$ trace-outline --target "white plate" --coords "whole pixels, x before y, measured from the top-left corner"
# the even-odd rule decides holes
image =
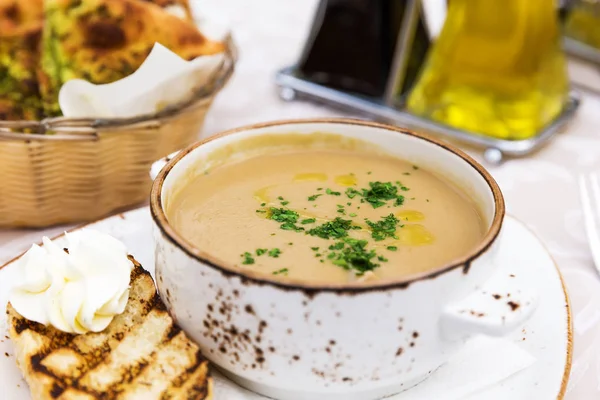
[[[495,385],[473,395],[467,399],[503,400],[562,399],[570,372],[572,349],[572,334],[569,302],[560,274],[548,252],[537,238],[522,223],[511,217],[506,217],[500,263],[503,270],[517,272],[538,290],[541,299],[539,307],[530,321],[508,337],[536,358],[536,363],[525,370]],[[154,273],[154,246],[151,231],[151,222],[148,207],[132,211],[92,223],[91,227],[117,237],[127,245],[130,251],[150,272]],[[30,400],[29,391],[15,363],[12,344],[8,337],[5,312],[0,314],[0,386],[3,400]],[[256,400],[264,398],[239,387],[215,372],[215,400]],[[16,271],[11,261],[0,269],[0,309],[4,310]],[[403,395],[399,394],[388,399],[402,400]],[[59,246],[63,239],[58,238]],[[428,385],[426,380],[422,385]]]

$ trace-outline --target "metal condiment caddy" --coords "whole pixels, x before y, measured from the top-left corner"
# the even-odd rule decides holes
[[[335,75],[340,64],[344,65],[344,55],[318,54],[311,54],[328,19],[327,1],[322,1],[317,12],[316,22],[300,60],[297,65],[281,69],[276,75],[275,81],[279,88],[280,97],[287,101],[308,99],[338,107],[377,120],[439,135],[447,139],[482,148],[485,160],[491,163],[499,163],[506,157],[517,157],[524,156],[540,148],[559,132],[573,116],[580,103],[580,99],[576,92],[569,93],[568,100],[559,115],[535,136],[528,139],[518,140],[499,139],[463,130],[409,113],[404,106],[406,95],[415,77],[414,69],[416,63],[422,63],[424,56],[423,48],[429,45],[429,36],[426,31],[427,24],[424,20],[422,9],[418,0],[410,0],[402,1],[390,0],[380,2],[380,12],[384,15],[389,15],[392,10],[399,18],[384,25],[387,30],[365,29],[370,32],[375,31],[389,33],[388,36],[373,38],[388,44],[389,53],[385,53],[385,49],[375,56],[387,61],[384,81],[377,86],[371,75],[369,83],[370,87],[361,93],[360,88],[368,88],[355,78]],[[332,79],[327,83],[323,73],[312,75],[306,71],[306,65],[329,57],[332,63],[324,66],[325,70],[332,65]],[[356,0],[339,0],[336,11],[340,13],[341,3],[346,2],[349,8],[356,7]],[[363,70],[373,70],[374,65],[365,65]],[[330,17],[332,24],[339,20],[339,16]],[[354,18],[360,18],[356,10],[352,10]],[[363,10],[367,19],[373,15],[366,15],[367,11]],[[354,21],[364,25],[366,21]],[[332,38],[320,38],[324,40],[332,41]],[[345,91],[344,82],[349,87]],[[337,65],[335,56],[340,60]],[[398,9],[400,2],[402,10]],[[333,37],[334,42],[339,40]],[[345,54],[347,60],[349,55]]]

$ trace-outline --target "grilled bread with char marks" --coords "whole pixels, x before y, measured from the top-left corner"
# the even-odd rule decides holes
[[[212,399],[212,380],[209,373],[207,360],[203,358],[198,348],[172,320],[158,294],[150,274],[132,259],[136,265],[131,275],[130,294],[125,311],[114,318],[110,325],[102,332],[79,335],[68,334],[54,328],[33,322],[20,316],[9,303],[7,309],[10,336],[15,346],[17,362],[28,384],[34,400],[58,399],[63,400],[113,399],[142,400],[162,399],[185,400]]]

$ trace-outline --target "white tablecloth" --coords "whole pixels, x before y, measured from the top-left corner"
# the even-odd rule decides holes
[[[549,248],[566,280],[573,307],[574,336],[575,346],[571,377],[566,400],[600,399],[600,278],[593,265],[583,226],[576,179],[579,172],[600,170],[600,98],[584,94],[584,100],[576,118],[566,132],[558,136],[551,144],[534,155],[524,159],[512,160],[490,170],[499,183],[505,195],[509,212],[529,225]],[[235,75],[226,89],[219,95],[210,112],[202,135],[206,136],[222,130],[250,123],[279,119],[344,115],[331,109],[308,103],[285,103],[278,98],[273,80],[276,69],[294,63],[298,56],[313,15],[316,0],[195,0],[195,10],[226,18],[233,28],[236,40],[240,48],[240,61]],[[0,230],[0,262],[5,261],[41,239],[41,235],[55,235],[68,227],[58,227],[42,231],[24,230]],[[600,75],[588,71],[591,77],[600,81]],[[481,159],[479,154],[471,152],[476,158]]]

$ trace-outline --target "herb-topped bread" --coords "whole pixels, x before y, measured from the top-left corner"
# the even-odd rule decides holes
[[[187,20],[192,21],[193,17],[190,6],[188,0],[142,0],[154,3],[163,8],[167,10],[171,13]]]
[[[39,60],[39,45],[42,29],[42,0],[0,0],[0,120],[18,120],[22,119],[33,120],[39,119],[42,113],[41,102],[39,95],[36,73]]]
[[[135,266],[131,273],[129,296],[124,312],[116,316],[103,331],[72,334],[61,331],[50,325],[44,325],[27,319],[20,315],[10,303],[7,308],[10,337],[14,344],[18,364],[29,386],[34,400],[59,399],[65,400],[94,399],[141,399],[145,400],[162,399],[212,399],[212,384],[207,363],[198,348],[173,321],[157,293],[151,275],[134,261]]]
[[[58,93],[62,84],[71,79],[80,78],[96,84],[109,83],[123,78],[134,72],[145,59],[157,41],[183,58],[189,60],[200,56],[218,53],[224,50],[224,43],[212,41],[204,36],[193,23],[172,14],[155,4],[137,0],[46,0],[41,69],[39,77],[44,110],[48,116],[59,115]]]

